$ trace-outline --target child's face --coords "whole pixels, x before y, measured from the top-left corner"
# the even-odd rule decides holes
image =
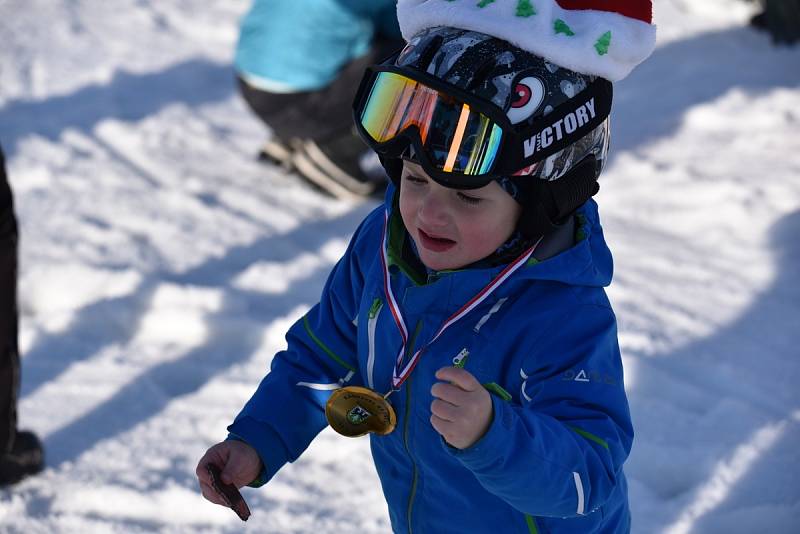
[[[444,187],[432,180],[419,165],[404,160],[400,191],[399,207],[404,224],[415,243],[421,259],[428,268],[439,271],[460,268],[490,255],[510,237],[514,230],[521,212],[519,204],[494,181],[482,188],[470,190],[457,190]]]

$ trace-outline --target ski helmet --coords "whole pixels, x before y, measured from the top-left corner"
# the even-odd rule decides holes
[[[365,75],[354,104],[356,125],[364,140],[378,153],[389,177],[398,185],[403,157],[419,162],[433,179],[447,187],[467,189],[481,187],[495,179],[524,207],[519,229],[531,237],[544,234],[598,191],[597,179],[605,163],[609,144],[609,114],[611,102],[611,83],[601,78],[568,70],[500,39],[474,31],[445,27],[434,27],[423,30],[411,38],[403,50]],[[388,102],[372,103],[390,90],[385,87],[393,87],[394,94],[382,97]],[[382,74],[391,74],[395,80],[380,80]],[[424,91],[412,88],[412,83],[423,86]],[[423,95],[415,101],[414,91]],[[448,102],[451,95],[458,105]]]

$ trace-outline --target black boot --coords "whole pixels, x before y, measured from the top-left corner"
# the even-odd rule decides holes
[[[17,433],[13,447],[8,453],[0,457],[0,486],[15,484],[27,476],[41,472],[44,466],[44,453],[42,445],[37,436],[31,432],[22,431]]]
[[[369,175],[362,167],[362,160],[369,149],[354,130],[350,128],[322,141],[310,139],[294,140],[295,150],[292,160],[295,169],[304,177],[335,197],[343,199],[350,199],[381,195],[388,182],[382,171],[380,175]]]

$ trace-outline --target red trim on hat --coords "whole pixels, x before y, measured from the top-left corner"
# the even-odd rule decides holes
[[[652,2],[648,0],[555,0],[560,7],[567,10],[592,10],[609,12],[613,12],[648,23],[652,23]]]

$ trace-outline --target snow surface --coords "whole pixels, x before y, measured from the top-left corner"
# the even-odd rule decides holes
[[[327,199],[279,169],[257,164],[252,156],[266,134],[235,93],[230,64],[237,21],[247,7],[246,0],[1,0],[0,9],[0,138],[6,151],[21,229],[20,297],[23,363],[20,422],[43,436],[48,455],[46,472],[0,493],[0,533],[99,532],[240,532],[244,527],[232,512],[202,500],[192,471],[205,448],[225,436],[225,428],[259,382],[289,325],[314,303],[328,271],[372,203],[350,204]],[[746,27],[751,5],[737,0],[655,1],[660,43],[652,57],[617,87],[612,161],[603,177],[599,200],[617,272],[610,294],[618,313],[628,389],[637,435],[627,468],[635,533],[797,533],[800,526],[800,188],[800,48],[773,47],[768,37]],[[365,440],[348,440],[326,430],[297,463],[287,466],[265,489],[244,491],[254,515],[245,527],[251,532],[388,532],[387,514]]]

